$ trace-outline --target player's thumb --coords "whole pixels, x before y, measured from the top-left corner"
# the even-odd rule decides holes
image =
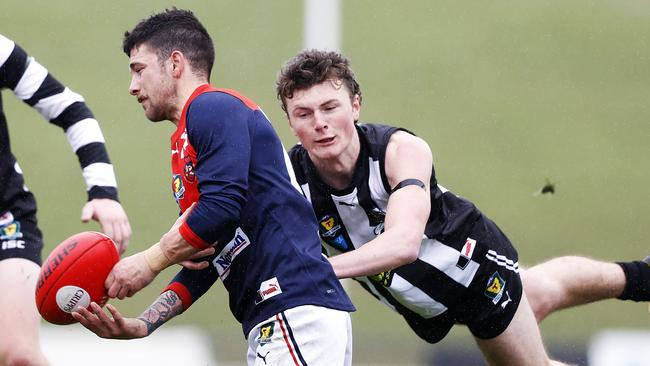
[[[81,214],[81,218],[80,218],[83,223],[85,223],[91,220],[93,215],[93,208],[91,204],[90,203],[86,203],[82,209]]]

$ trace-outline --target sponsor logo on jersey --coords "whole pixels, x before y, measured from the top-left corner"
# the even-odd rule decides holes
[[[343,235],[344,234],[340,234],[340,235],[332,239],[330,239],[326,240],[326,242],[336,249],[340,251],[348,251],[352,249],[352,248],[347,241]]]
[[[461,251],[461,255],[469,259],[471,259],[475,248],[476,246],[476,240],[472,239],[468,237]]]
[[[1,243],[1,247],[0,247],[2,250],[13,249],[25,249],[25,242],[24,240],[20,240],[13,239],[11,240],[2,241]]]
[[[0,226],[0,240],[13,240],[22,238],[23,234],[20,229],[21,229],[20,223],[17,221],[13,221],[13,222]]]
[[[500,276],[498,272],[496,272],[488,279],[488,284],[484,293],[487,297],[491,299],[494,304],[497,304],[502,298],[505,287],[506,281]]]
[[[282,293],[279,283],[276,277],[274,277],[261,283],[260,287],[257,292],[257,297],[255,301],[256,305],[268,299],[278,295]]]
[[[189,182],[194,182],[195,178],[195,174],[194,167],[190,159],[186,159],[185,162],[184,169],[184,173],[185,179]]]
[[[4,226],[5,225],[13,222],[14,221],[14,217],[12,213],[8,211],[0,215],[0,226]]]
[[[385,287],[390,287],[393,277],[393,272],[389,270],[390,271],[385,271],[369,277],[372,281],[377,283]]]
[[[338,235],[339,230],[340,232],[341,226],[337,222],[336,217],[332,215],[325,215],[320,221],[320,232],[322,237],[327,238],[332,238]]]
[[[319,233],[322,239],[328,244],[340,251],[349,251],[351,248],[341,231],[342,227],[338,222],[336,215],[327,215],[323,216],[320,220]]]
[[[270,322],[265,324],[260,327],[260,332],[257,340],[261,347],[271,342],[271,339],[274,332],[274,322]]]
[[[466,268],[470,261],[476,246],[476,240],[467,237],[466,241],[461,250],[459,258],[456,264],[457,267],[464,270]]]
[[[177,202],[184,197],[185,189],[184,184],[183,186],[182,178],[180,174],[176,174],[173,176],[172,185],[173,190],[174,194],[174,197],[176,201]]]
[[[231,266],[235,259],[244,249],[250,245],[250,240],[240,228],[237,229],[233,238],[223,249],[218,256],[213,259],[212,264],[217,270],[222,281],[226,279],[229,274]]]

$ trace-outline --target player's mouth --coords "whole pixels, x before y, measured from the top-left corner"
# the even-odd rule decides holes
[[[320,138],[322,139],[315,140],[315,143],[321,146],[328,146],[334,143],[335,139],[335,136],[331,136],[333,137]]]
[[[138,97],[137,99],[138,103],[142,104],[146,99],[149,99],[145,97]]]

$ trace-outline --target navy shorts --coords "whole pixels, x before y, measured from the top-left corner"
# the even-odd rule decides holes
[[[42,254],[43,245],[42,234],[37,225],[36,210],[36,203],[33,195],[28,192],[24,192],[10,203],[8,209],[4,212],[0,212],[0,260],[12,258],[23,258],[32,261],[40,266],[42,263]]]
[[[436,343],[445,337],[454,324],[465,324],[476,338],[487,339],[496,337],[506,330],[513,318],[518,308],[522,295],[523,288],[518,267],[518,255],[516,250],[505,235],[494,222],[481,215],[468,232],[451,241],[459,241],[459,248],[465,240],[466,234],[477,243],[472,259],[480,264],[479,268],[470,284],[449,309],[442,314],[429,319],[425,319],[421,317],[404,315],[406,321],[419,337],[430,343]]]

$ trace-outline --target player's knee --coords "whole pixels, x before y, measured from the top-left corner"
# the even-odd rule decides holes
[[[44,356],[38,347],[22,347],[18,345],[3,349],[0,353],[0,365],[5,366],[44,366],[48,364]]]
[[[522,281],[524,286],[524,290],[529,301],[530,306],[537,322],[541,322],[548,314],[554,310],[555,306],[555,300],[561,291],[556,287],[554,283],[544,276],[543,272],[532,270],[526,270],[522,275]]]

